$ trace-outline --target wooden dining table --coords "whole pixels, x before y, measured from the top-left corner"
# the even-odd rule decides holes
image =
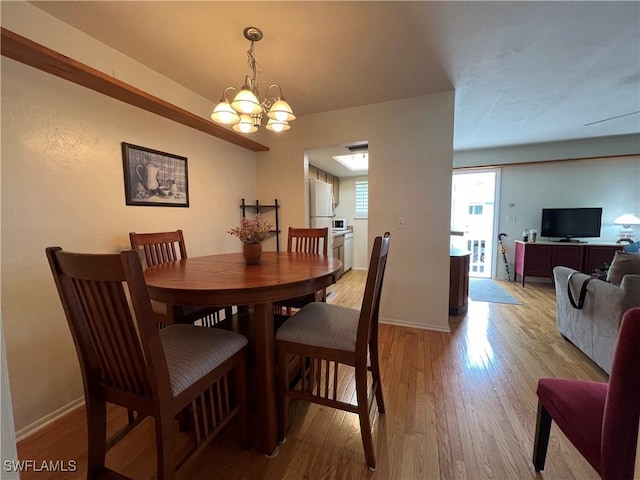
[[[277,455],[276,376],[275,334],[274,327],[273,302],[312,293],[323,289],[336,282],[342,263],[337,258],[314,254],[279,252],[263,252],[260,264],[247,265],[242,253],[221,254],[187,258],[146,269],[145,278],[151,298],[167,304],[203,306],[253,306],[253,313],[250,317],[255,322],[256,398],[255,406],[259,424],[259,449],[269,456]]]

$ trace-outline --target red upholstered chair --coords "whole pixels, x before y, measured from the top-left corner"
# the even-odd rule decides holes
[[[637,371],[640,366],[640,308],[634,308],[627,311],[623,317],[615,350],[611,375],[608,383],[567,379],[544,378],[539,380],[537,391],[539,400],[533,459],[535,470],[540,472],[544,467],[552,419],[578,450],[600,475],[605,480],[633,479],[640,410],[640,376]]]

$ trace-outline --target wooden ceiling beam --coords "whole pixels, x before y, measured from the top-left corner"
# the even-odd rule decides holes
[[[252,151],[269,151],[268,147],[225,128],[123,82],[107,75],[95,69],[30,40],[0,26],[1,30],[0,45],[2,55],[111,97],[181,124],[195,129]]]

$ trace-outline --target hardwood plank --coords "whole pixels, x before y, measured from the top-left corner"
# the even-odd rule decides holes
[[[244,451],[234,422],[177,478],[207,480],[213,478],[248,479],[433,479],[539,479],[531,463],[537,401],[535,390],[538,378],[545,376],[606,380],[606,375],[573,346],[561,338],[555,326],[555,294],[551,285],[531,282],[524,290],[515,283],[499,283],[523,305],[491,304],[471,301],[466,316],[450,317],[451,333],[438,332],[380,324],[380,355],[387,414],[379,417],[374,406],[372,415],[378,467],[374,475],[366,469],[357,415],[298,401],[290,401],[290,430],[277,458],[267,459],[255,449]],[[80,470],[72,475],[51,473],[23,474],[22,478],[40,480],[82,478],[86,469],[84,409],[78,409],[44,430],[18,444],[19,459],[77,459]],[[152,423],[145,421],[107,455],[108,467],[137,479],[155,479],[155,456]],[[596,473],[557,428],[553,426],[543,478],[583,479],[599,478]],[[366,272],[349,271],[333,287],[329,302],[358,308]],[[353,399],[354,383],[351,369],[340,368],[339,379],[341,397]],[[109,411],[110,430],[123,424],[127,415],[112,407]]]

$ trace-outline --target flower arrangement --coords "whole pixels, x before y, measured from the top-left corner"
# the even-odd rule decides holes
[[[260,214],[256,214],[251,218],[244,218],[242,219],[239,227],[232,228],[228,233],[237,237],[245,244],[258,244],[267,237],[270,230],[272,230],[273,226],[270,222],[262,220]]]

